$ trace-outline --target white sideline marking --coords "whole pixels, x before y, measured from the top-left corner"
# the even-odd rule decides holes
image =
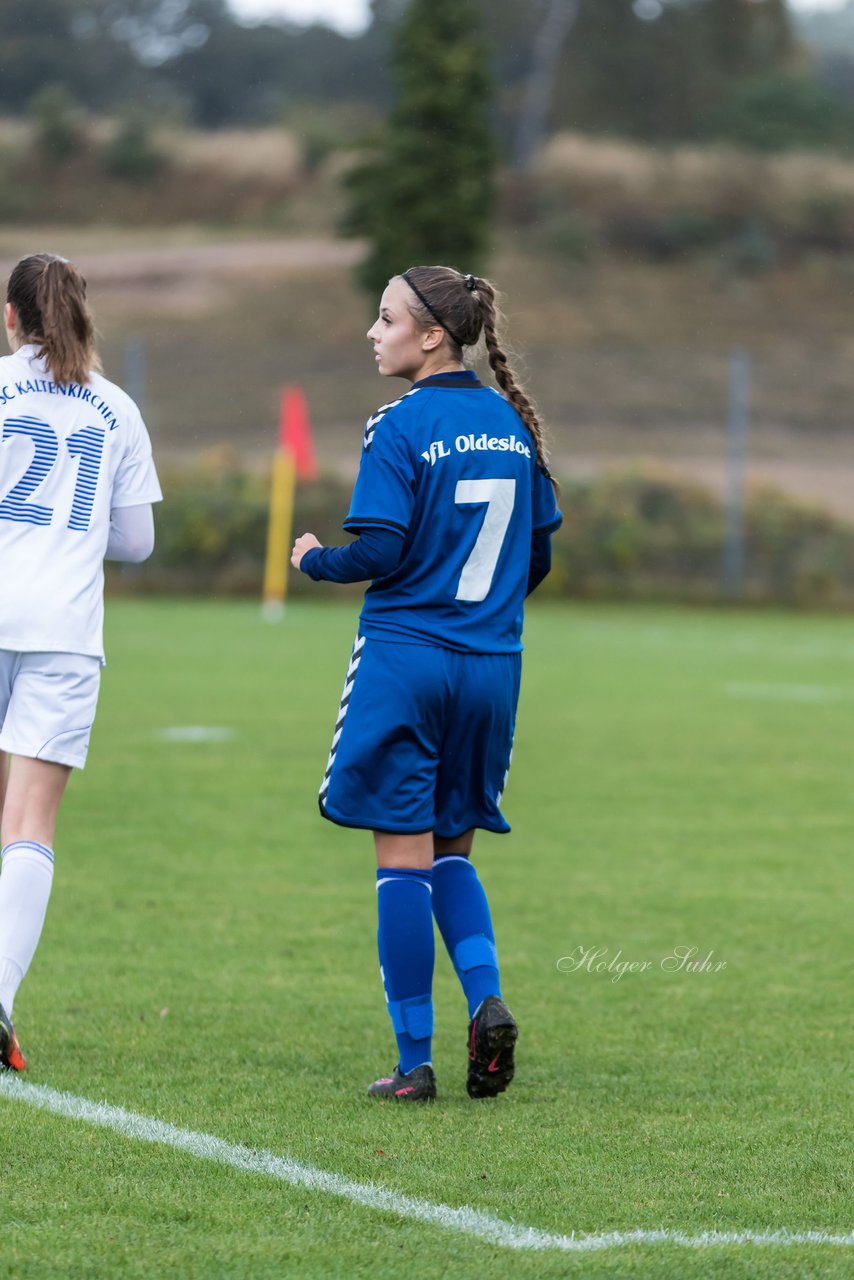
[[[818,1230],[799,1232],[784,1230],[727,1232],[711,1231],[693,1235],[667,1229],[641,1229],[585,1235],[559,1235],[513,1223],[465,1206],[457,1208],[408,1196],[370,1183],[360,1183],[266,1151],[258,1151],[102,1103],[40,1085],[26,1083],[8,1073],[0,1075],[0,1098],[20,1101],[41,1110],[111,1130],[123,1136],[181,1150],[196,1157],[276,1179],[289,1185],[342,1198],[369,1208],[473,1236],[495,1246],[521,1250],[585,1253],[637,1244],[668,1244],[697,1249],[743,1244],[787,1246],[813,1244],[854,1247],[854,1231],[839,1236]]]
[[[731,682],[724,686],[727,696],[735,698],[808,703],[814,703],[836,701],[845,696],[845,691],[836,688],[811,684]]]
[[[160,729],[156,735],[161,741],[198,743],[203,742],[219,742],[230,741],[235,735],[232,729],[219,726],[174,726]]]

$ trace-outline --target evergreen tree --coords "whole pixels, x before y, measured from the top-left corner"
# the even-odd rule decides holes
[[[391,276],[412,264],[439,263],[459,266],[463,271],[478,271],[485,255],[494,195],[493,172],[497,153],[490,129],[491,76],[473,0],[409,0],[392,34],[392,61],[397,97],[384,132],[371,156],[352,173],[348,181],[352,200],[345,231],[368,238],[370,249],[358,272],[359,283],[376,295]]]

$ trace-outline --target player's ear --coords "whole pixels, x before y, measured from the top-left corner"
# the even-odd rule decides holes
[[[431,352],[437,349],[441,344],[445,336],[445,331],[439,326],[434,326],[424,331],[422,339],[422,350]]]
[[[17,327],[17,316],[12,303],[6,302],[4,306],[4,324],[7,330],[15,330]]]

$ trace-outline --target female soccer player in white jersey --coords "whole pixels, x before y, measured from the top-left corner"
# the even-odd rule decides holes
[[[378,319],[368,333],[380,375],[411,381],[411,389],[372,415],[366,427],[359,474],[344,529],[359,536],[349,547],[323,548],[311,533],[296,539],[291,562],[312,578],[342,582],[370,578],[320,795],[321,812],[335,823],[372,829],[376,846],[380,965],[400,1060],[394,1071],[368,1088],[373,1096],[420,1102],[437,1096],[431,1053],[434,915],[469,1003],[467,1092],[476,1099],[501,1093],[513,1077],[517,1026],[501,994],[494,934],[486,897],[470,857],[475,829],[510,830],[498,807],[510,760],[520,676],[523,601],[550,568],[550,534],[561,522],[536,412],[518,386],[499,343],[495,290],[488,281],[444,267],[415,267],[392,279],[382,296]],[[501,395],[463,367],[463,352],[483,335]]]
[[[35,953],[52,883],[54,831],[60,802],[72,768],[84,767],[103,663],[103,558],[142,561],[153,549],[152,503],[161,499],[148,436],[137,407],[121,389],[100,376],[85,280],[73,265],[57,255],[35,254],[19,261],[8,281],[4,320],[11,356],[0,359],[0,846],[0,1069],[23,1071],[26,1065],[11,1020],[15,995]]]

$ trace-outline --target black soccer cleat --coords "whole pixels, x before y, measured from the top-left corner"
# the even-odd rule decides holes
[[[469,1024],[467,1092],[472,1099],[493,1097],[505,1090],[513,1078],[515,1070],[514,1054],[518,1028],[511,1012],[500,998],[490,995],[481,1002]]]
[[[26,1062],[17,1039],[12,1022],[2,1005],[0,1005],[0,1071],[10,1071],[23,1072],[26,1068]]]
[[[423,1102],[436,1100],[437,1093],[435,1073],[429,1064],[422,1064],[406,1075],[401,1072],[398,1064],[395,1068],[392,1076],[378,1079],[369,1086],[367,1092],[369,1096],[383,1099],[387,1098],[408,1102]]]

